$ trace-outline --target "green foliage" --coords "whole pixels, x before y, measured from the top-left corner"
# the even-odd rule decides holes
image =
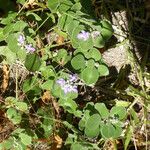
[[[9,108],[7,111],[7,113],[6,113],[8,118],[15,124],[19,124],[21,121],[21,115],[18,111],[17,113],[17,110],[13,108]]]
[[[100,77],[109,76],[109,70],[107,66],[104,62],[101,54],[100,49],[104,47],[113,34],[113,30],[111,24],[106,20],[94,18],[93,10],[89,8],[91,1],[86,2],[77,0],[51,0],[34,2],[22,0],[16,0],[16,11],[9,11],[7,16],[0,19],[0,59],[2,56],[1,65],[5,64],[13,68],[16,62],[21,62],[21,68],[20,66],[11,74],[11,78],[15,77],[14,79],[15,83],[12,88],[13,94],[10,96],[5,95],[5,102],[2,106],[6,111],[6,116],[16,127],[7,140],[3,141],[0,145],[0,149],[13,149],[17,150],[22,149],[24,150],[28,148],[34,149],[35,141],[41,139],[53,139],[49,141],[57,143],[57,135],[60,135],[60,140],[65,141],[65,145],[62,144],[64,149],[68,147],[73,150],[79,149],[88,150],[99,150],[102,142],[109,139],[116,139],[120,138],[124,128],[124,122],[127,116],[126,106],[118,105],[113,106],[108,104],[108,109],[104,103],[96,101],[87,103],[84,96],[86,89],[93,89]],[[131,129],[126,132],[125,147],[126,150],[131,139]],[[136,121],[137,117],[131,108],[131,115]],[[25,72],[21,74],[22,69],[28,73],[23,79]],[[48,143],[48,145],[53,145],[53,143]]]
[[[94,105],[89,104],[92,106],[92,112],[88,111],[86,107],[86,111],[84,113],[84,117],[80,120],[79,124],[79,127],[82,131],[84,128],[84,132],[87,137],[92,138],[100,136],[105,139],[114,138],[114,139],[119,137],[121,135],[122,131],[122,123],[123,119],[125,119],[126,114],[126,110],[124,107],[120,106],[113,106],[109,113],[109,111],[105,105],[104,103],[97,103]],[[92,115],[90,115],[90,113],[95,113]]]
[[[86,63],[85,65],[85,59],[83,55],[79,54],[78,54],[71,60],[71,64],[73,68],[77,70],[85,68]]]
[[[88,137],[93,138],[99,135],[99,130],[100,126],[99,128],[100,124],[100,119],[101,119],[99,114],[95,114],[91,116],[90,116],[86,123],[85,128],[85,133]]]
[[[22,143],[25,145],[30,145],[32,140],[32,138],[26,134],[22,133],[19,134],[19,138],[20,138]]]
[[[99,75],[99,74],[96,68],[95,67],[91,68],[90,67],[86,67],[81,73],[81,77],[85,82],[87,85],[95,84],[97,82]]]
[[[41,65],[41,62],[39,56],[36,54],[29,54],[26,56],[25,65],[25,66],[28,70],[33,72],[38,71]]]

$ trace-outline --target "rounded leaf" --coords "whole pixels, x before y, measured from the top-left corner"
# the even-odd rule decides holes
[[[28,54],[26,57],[25,63],[25,67],[30,71],[34,72],[38,70],[39,70],[39,69],[41,65],[41,61],[38,55],[36,54]]]
[[[104,103],[96,103],[95,106],[95,108],[99,113],[101,117],[106,119],[107,117],[108,119],[109,113],[109,112],[107,108]]]
[[[116,117],[120,120],[124,119],[126,116],[126,109],[124,107],[120,106],[116,106],[112,107],[112,109],[110,111],[111,116],[112,116]]]
[[[100,35],[99,36],[93,39],[94,46],[99,48],[103,48],[105,46],[105,42],[104,38]]]
[[[78,54],[71,60],[71,64],[74,69],[77,70],[81,69],[85,67],[85,59],[83,55],[79,54]]]
[[[99,61],[101,58],[101,53],[99,52],[100,51],[95,48],[90,49],[86,54],[85,57],[88,59],[92,58],[96,61]]]
[[[87,67],[93,68],[95,65],[95,61],[93,59],[89,59],[86,64]]]
[[[105,65],[99,65],[98,67],[98,71],[100,74],[100,76],[105,76],[109,75],[109,70],[107,66]]]
[[[61,99],[58,101],[60,106],[61,106],[67,111],[70,113],[74,113],[73,114],[76,112],[77,106],[76,102],[71,99],[67,99],[63,100],[65,99]]]
[[[28,107],[26,103],[24,102],[16,102],[15,104],[17,108],[21,111],[27,111],[28,109]]]
[[[110,24],[106,21],[102,21],[101,24],[102,28],[101,33],[102,37],[107,41],[112,35],[113,33],[113,29],[111,25],[112,24]]]
[[[15,124],[19,124],[20,123],[22,118],[20,113],[18,113],[16,109],[12,108],[9,108],[6,113],[8,118]]]
[[[115,130],[113,137],[113,138],[117,138],[121,135],[122,131],[122,130],[121,126],[115,125],[114,124]]]
[[[88,137],[92,138],[98,136],[99,135],[99,131],[101,118],[99,114],[95,114],[91,116],[90,116],[86,123],[85,128],[85,133]]]
[[[95,84],[97,81],[99,77],[99,75],[98,71],[95,67],[91,68],[90,67],[86,67],[81,73],[81,78],[84,80],[87,85]]]
[[[64,49],[60,49],[57,54],[56,59],[57,62],[62,64],[63,65],[64,65],[68,62],[70,57],[69,56],[66,50]]]
[[[101,126],[101,129],[100,129],[102,137],[106,139],[114,137],[112,136],[115,135],[115,130],[114,126],[110,123],[106,123],[108,124],[103,124],[105,125]]]

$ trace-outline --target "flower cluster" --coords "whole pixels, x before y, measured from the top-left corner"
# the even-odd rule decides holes
[[[32,45],[33,44],[26,44],[25,37],[24,35],[20,34],[17,40],[18,41],[18,45],[24,48],[25,48],[27,53],[32,53],[36,50],[35,49]]]
[[[94,31],[90,33],[83,30],[77,35],[77,38],[80,40],[87,41],[89,38],[91,33],[92,38],[94,38],[94,39],[101,34],[100,33],[99,31]]]
[[[60,85],[61,88],[64,92],[66,94],[70,92],[73,92],[78,93],[77,86],[76,87],[75,83],[77,80],[77,75],[69,75],[69,77],[67,81],[65,79],[61,78],[56,81],[56,83]]]
[[[83,30],[77,35],[77,38],[84,41],[88,40],[88,39],[90,35],[90,33]]]

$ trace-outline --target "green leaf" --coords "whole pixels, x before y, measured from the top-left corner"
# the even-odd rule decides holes
[[[78,25],[78,26],[73,28],[72,33],[70,36],[72,45],[74,48],[78,48],[80,43],[81,42],[77,39],[77,35],[81,32],[80,31],[84,30],[84,26]]]
[[[76,102],[71,99],[61,99],[57,102],[59,102],[59,105],[63,107],[64,109],[65,110],[69,112],[69,113],[73,113],[74,114],[76,112],[77,106]]]
[[[30,145],[32,141],[32,140],[31,136],[28,135],[24,133],[20,133],[19,136],[21,140],[21,142],[25,145]]]
[[[5,40],[5,37],[3,33],[3,28],[0,28],[0,42]]]
[[[47,90],[52,90],[54,81],[49,79],[50,80],[45,81],[41,86],[42,89]]]
[[[73,143],[71,146],[71,150],[88,150],[86,147],[81,145],[82,144],[77,143]]]
[[[99,52],[100,51],[95,48],[93,48],[91,49],[86,53],[85,52],[85,57],[88,59],[92,58],[96,61],[99,61],[101,58],[101,53]]]
[[[16,61],[17,57],[15,53],[10,50],[7,46],[0,46],[0,54],[3,58],[4,55],[4,59],[8,64],[12,64]],[[6,58],[5,59],[5,57],[6,57]]]
[[[65,0],[62,1],[64,2],[60,4],[59,9],[60,14],[61,13],[65,12],[69,9],[70,9],[72,5],[73,5],[71,1]]]
[[[56,11],[60,5],[60,0],[48,0],[47,3],[48,8],[52,11],[50,12],[56,12]]]
[[[72,20],[74,19],[70,17],[68,20],[68,23],[66,25],[66,30],[68,33],[71,38],[72,33],[77,26],[79,26],[79,21],[77,20]]]
[[[14,24],[9,24],[3,28],[3,34],[5,35],[9,35],[9,33],[13,32],[13,30]]]
[[[37,13],[31,12],[28,11],[26,14],[26,16],[30,16],[28,15],[34,16],[35,20],[40,21],[42,20],[40,16],[39,18],[39,15],[35,14]]]
[[[71,10],[76,11],[74,12],[81,10],[82,6],[80,2],[76,2],[72,7]]]
[[[60,97],[58,98],[63,97],[64,93],[60,86],[61,85],[59,85],[56,83],[54,83],[52,90],[52,92],[55,97]]]
[[[95,65],[95,61],[93,59],[89,59],[86,63],[86,66],[90,68],[93,68]]]
[[[23,92],[27,93],[28,94],[33,97],[34,96],[40,95],[41,94],[41,90],[39,86],[39,82],[36,77],[32,77],[32,78],[25,80],[23,84]]]
[[[99,36],[93,39],[94,46],[99,48],[103,48],[105,46],[105,42],[104,38],[100,35]]]
[[[98,67],[98,71],[100,74],[100,76],[105,76],[109,75],[109,70],[107,66],[105,65],[99,65]]]
[[[49,138],[49,137],[53,132],[53,127],[50,125],[47,126],[43,124],[41,124],[41,126],[44,130],[44,136],[45,138]]]
[[[14,130],[11,134],[11,135],[16,136],[18,136],[18,134],[24,131],[26,130],[22,128],[20,128],[18,127],[18,128]]]
[[[110,24],[106,21],[102,21],[101,24],[102,28],[101,33],[102,36],[105,40],[106,41],[111,37],[113,33],[113,29],[111,25],[112,24]]]
[[[130,108],[130,113],[132,117],[132,119],[133,119],[135,124],[138,124],[140,121],[137,114],[133,108],[131,110]]]
[[[64,14],[63,14],[59,17],[58,22],[57,26],[58,24],[58,26],[61,30],[65,30],[66,29],[66,25],[71,21],[73,20],[71,17]]]
[[[17,0],[17,3],[19,3],[23,5],[25,4],[26,0]]]
[[[5,105],[8,107],[14,107],[16,102],[17,102],[17,99],[15,97],[9,96],[10,97],[6,97],[5,101]]]
[[[20,123],[22,118],[20,113],[18,113],[16,109],[12,108],[9,108],[6,113],[8,118],[15,124],[19,124]]]
[[[73,58],[71,61],[71,64],[74,69],[77,70],[85,68],[85,59],[83,55],[82,54],[78,54],[74,57]]]
[[[80,119],[78,126],[79,124],[79,129],[82,130],[85,128],[86,123],[90,116],[90,111],[88,110],[87,109],[84,113],[84,115],[81,120]]]
[[[124,142],[124,150],[127,150],[128,147],[132,137],[132,128],[133,127],[129,126],[128,127],[126,130]]]
[[[80,25],[77,26],[77,27],[73,29],[71,37],[71,41],[74,48],[79,48],[79,47],[84,50],[84,49],[88,49],[87,50],[92,48],[93,47],[93,43],[91,35],[90,34],[89,38],[85,41],[81,39],[78,39],[77,37],[79,33],[83,30],[86,30],[84,31],[88,32],[85,27],[86,26]]]
[[[11,136],[9,139],[5,140],[1,143],[0,144],[0,150],[2,150],[7,149],[5,150],[11,149],[13,144],[14,144],[14,140]]]
[[[2,19],[1,22],[1,23],[5,25],[10,24],[11,24],[12,21],[14,21],[17,15],[17,13],[16,12],[12,12],[12,11],[8,13],[7,17]]]
[[[95,84],[97,81],[99,77],[99,75],[98,71],[95,67],[91,68],[87,67],[81,72],[81,77],[85,82],[87,85]]]
[[[24,111],[23,112],[28,110],[28,107],[26,103],[24,102],[16,102],[15,105],[20,111]]]
[[[15,31],[22,32],[23,31],[26,26],[27,28],[27,23],[23,21],[17,21],[17,22],[12,24],[8,24],[8,25],[4,27],[3,34],[7,35],[12,32],[17,32]]]
[[[65,145],[68,145],[74,143],[74,141],[78,140],[77,139],[77,135],[76,134],[72,134],[68,133],[68,136],[65,142]]]
[[[26,57],[25,63],[25,67],[30,71],[34,72],[38,70],[39,70],[39,69],[41,65],[41,61],[38,55],[36,54],[28,54]]]
[[[99,114],[95,114],[91,116],[89,116],[91,117],[87,120],[85,128],[85,133],[88,137],[93,138],[99,135],[100,125],[101,118]]]
[[[101,118],[106,119],[109,117],[109,112],[107,108],[104,103],[96,103],[95,106],[95,108],[99,113],[101,117]]]
[[[87,50],[92,48],[93,46],[93,42],[91,37],[91,35],[87,41],[79,40],[78,38],[77,43],[78,41],[79,45],[82,49],[86,49]],[[77,34],[76,37],[77,39]]]
[[[115,138],[113,139],[120,137],[121,136],[122,130],[121,126],[116,124],[113,124],[115,130],[113,135],[112,138]]]
[[[27,27],[28,24],[25,22],[21,20],[19,21],[18,21],[14,24],[13,28],[13,32],[18,31],[22,32],[23,31],[25,27]]]
[[[112,107],[112,109],[110,111],[111,116],[112,116],[116,117],[120,120],[124,119],[126,116],[126,109],[124,107],[120,106],[116,106]]]
[[[86,49],[81,49],[80,47],[78,48],[74,51],[74,55],[77,55],[78,53],[82,54],[81,53],[86,57],[87,53],[88,55],[88,50]]]
[[[65,49],[60,49],[57,54],[56,59],[58,63],[61,63],[61,65],[65,65],[70,59],[70,57]]]
[[[20,49],[22,48],[18,45],[17,36],[18,38],[18,34],[10,34],[10,36],[9,34],[6,40],[6,41],[8,44],[8,48],[13,52],[17,54],[19,50],[20,51],[23,51],[23,49]]]
[[[102,127],[101,125],[101,129],[100,129],[102,137],[106,139],[111,138],[112,138],[115,132],[115,129],[113,125],[109,123],[106,124],[105,123]]]
[[[41,65],[40,69],[42,77],[44,77],[44,79],[49,79],[51,77],[55,77],[55,75],[54,68],[52,66],[48,66],[44,65],[45,66]]]

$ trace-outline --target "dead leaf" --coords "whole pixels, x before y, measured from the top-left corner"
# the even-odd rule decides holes
[[[52,103],[58,116],[59,116],[59,108],[60,110],[59,105],[53,97],[52,102]]]
[[[58,36],[56,42],[57,44],[62,45],[60,44],[64,43],[64,37],[62,36]]]
[[[41,49],[43,47],[43,43],[41,39],[39,38],[41,37],[36,37],[36,44],[39,49]]]
[[[48,103],[52,100],[53,96],[51,95],[50,91],[46,91],[43,93],[42,100],[44,103]]]
[[[35,4],[36,6],[37,4],[36,0],[29,0],[28,2],[24,4],[24,7],[27,8],[34,8]]]
[[[54,97],[51,95],[50,91],[45,91],[41,99],[42,99],[42,101],[46,104],[50,103],[51,102],[57,114],[59,115],[59,106],[57,102],[56,102]]]
[[[55,135],[54,137],[56,144],[57,142],[56,148],[61,148],[62,146],[63,141],[61,137],[59,135]]]
[[[3,94],[6,90],[8,86],[9,80],[9,74],[10,74],[8,65],[4,64],[2,68],[3,74],[3,79],[1,87],[2,91]]]

